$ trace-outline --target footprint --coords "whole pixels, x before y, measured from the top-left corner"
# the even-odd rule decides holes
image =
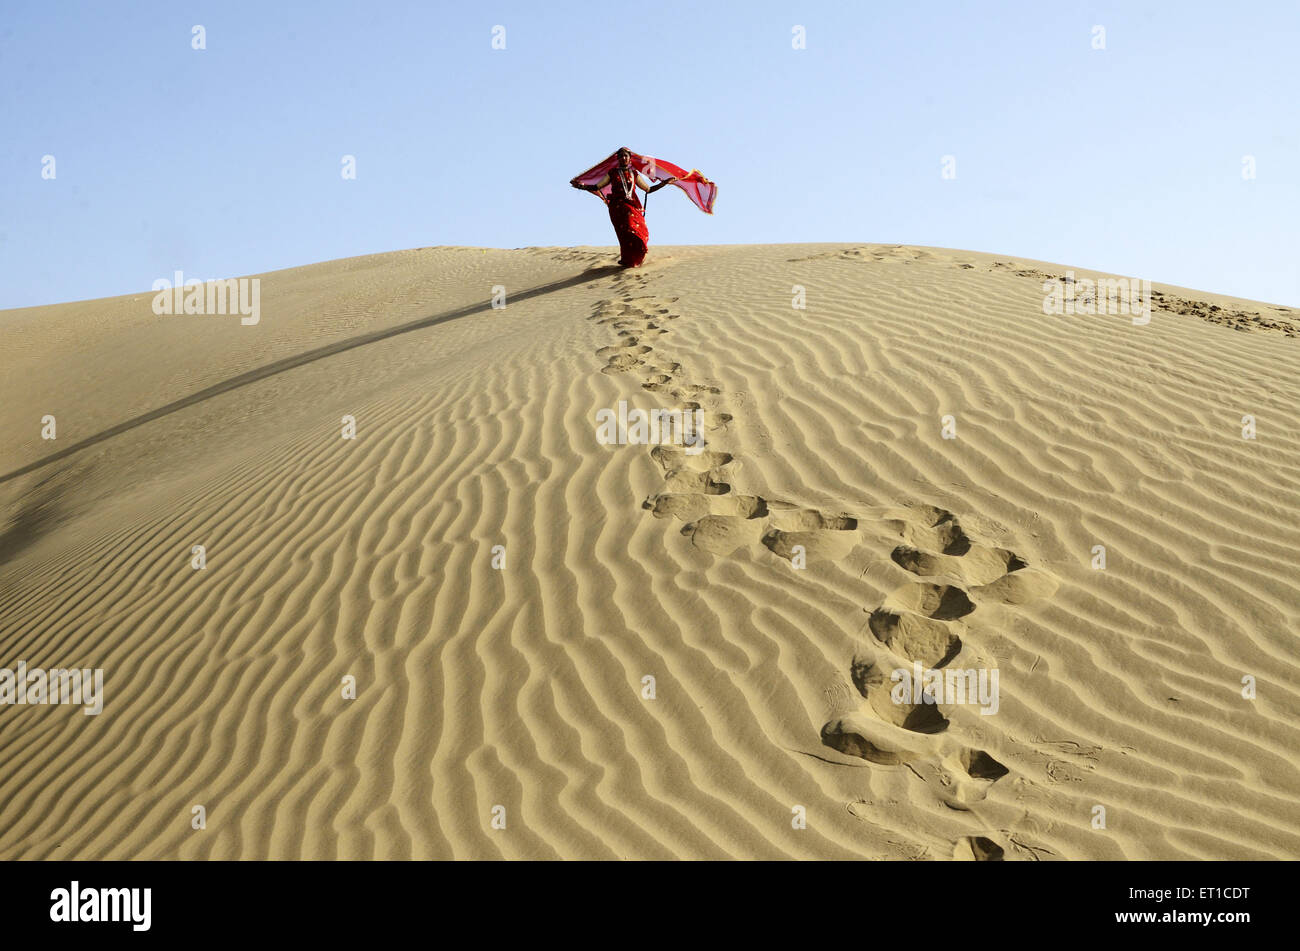
[[[1010,770],[983,750],[964,749],[945,758],[941,763],[951,783],[944,797],[945,804],[954,809],[965,811],[986,798],[990,789],[995,782],[1009,774]]]
[[[1047,573],[1030,568],[1026,560],[1011,550],[978,544],[970,538],[953,515],[944,510],[925,507],[920,524],[907,518],[891,520],[907,544],[896,547],[891,553],[891,559],[906,570],[923,577],[953,576],[971,585],[970,593],[976,600],[1018,605],[1049,597],[1059,588],[1058,582]]]
[[[928,753],[928,748],[915,733],[859,712],[847,714],[829,721],[821,728],[822,743],[846,755],[855,756],[880,765],[902,765]]]
[[[707,495],[692,493],[664,493],[647,499],[642,507],[650,509],[657,518],[674,517],[687,522],[694,522],[708,515],[731,516],[746,519],[762,519],[766,514],[766,501],[757,496],[733,495]]]
[[[913,732],[927,734],[941,733],[948,729],[949,723],[935,703],[896,702],[892,694],[893,683],[887,679],[884,670],[879,667],[872,655],[857,655],[851,664],[851,678],[855,687],[874,713],[883,721]]]
[[[970,549],[971,543],[955,517],[947,511],[925,507],[929,510],[924,516],[924,523],[918,524],[909,520],[902,520],[899,529],[900,533],[910,546],[917,549],[953,556],[964,556]]]
[[[1049,574],[1038,570],[1026,568],[1016,571],[988,584],[972,588],[970,593],[980,600],[989,600],[1014,605],[1026,604],[1051,596],[1059,587],[1059,582]]]
[[[856,518],[844,515],[828,515],[813,509],[801,508],[785,503],[773,503],[772,519],[774,527],[789,532],[810,532],[823,530],[836,531],[852,531],[857,529],[858,525]]]
[[[980,546],[969,548],[965,554],[958,556],[936,553],[905,545],[895,547],[890,558],[906,570],[924,577],[932,577],[942,575],[953,575],[968,583],[978,585],[996,580],[1011,572],[1027,567],[1026,562],[1013,552],[1007,550]]]
[[[652,352],[653,348],[647,345],[640,345],[637,338],[632,337],[617,345],[602,347],[595,352],[598,357],[607,357],[626,354],[643,355]]]
[[[696,547],[715,555],[729,555],[740,548],[755,544],[761,536],[763,528],[763,519],[756,515],[747,517],[709,514],[683,527],[682,534],[688,536]]]
[[[623,372],[644,365],[644,361],[630,353],[620,353],[610,357],[605,367],[602,368],[602,372],[608,374]]]
[[[686,384],[681,387],[679,391],[674,391],[673,395],[679,398],[683,398],[687,396],[697,396],[702,394],[706,394],[716,396],[721,394],[721,389],[717,386],[701,384]]]
[[[1004,861],[1004,848],[985,836],[970,836],[959,839],[955,846],[953,856],[954,860],[963,861]]]
[[[971,613],[976,608],[964,590],[954,585],[947,585],[924,582],[911,582],[893,591],[885,600],[884,607],[908,611],[932,619],[948,621],[959,619]]]
[[[722,495],[730,493],[732,487],[727,483],[716,479],[714,470],[697,471],[683,468],[672,471],[665,479],[664,489],[665,493],[688,493],[704,495]]]
[[[636,367],[645,365],[641,357],[651,352],[653,348],[646,345],[640,345],[636,337],[630,337],[616,345],[603,347],[596,351],[597,356],[606,357],[607,361],[606,366],[602,368],[602,372],[609,374],[623,372]]]
[[[914,582],[896,589],[870,614],[869,627],[875,637],[901,657],[929,668],[943,667],[956,657],[962,647],[961,635],[965,626],[955,622],[974,611],[975,606],[965,592],[956,586]]]
[[[801,548],[808,561],[833,561],[845,557],[859,543],[857,519],[846,515],[827,514],[811,509],[798,508],[785,503],[772,503],[771,510],[770,528],[762,538],[763,544],[775,554],[787,560],[793,559]]]
[[[959,764],[971,778],[993,782],[1009,774],[1010,770],[986,752],[977,750],[965,750],[959,758]]]
[[[660,465],[666,475],[681,469],[688,469],[698,471],[715,469],[729,464],[734,460],[730,453],[705,449],[697,452],[671,446],[660,445],[654,447],[650,454],[653,460]]]
[[[879,607],[870,615],[869,626],[876,639],[896,653],[910,661],[921,663],[925,667],[935,668],[944,666],[957,656],[962,647],[960,636],[943,622],[908,613],[898,613]]]

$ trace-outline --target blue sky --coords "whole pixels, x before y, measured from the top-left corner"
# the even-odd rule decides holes
[[[613,233],[601,203],[568,187],[567,179],[622,145],[703,171],[721,187],[712,219],[671,188],[649,202],[650,245],[827,241],[925,244],[1035,258],[1291,305],[1300,304],[1300,105],[1300,3],[1277,0],[1254,4],[1025,2],[1021,3],[661,3],[657,4],[236,2],[43,3],[6,0],[0,8],[0,308],[140,292],[177,269],[196,277],[236,276],[353,255],[432,245],[613,245]],[[356,156],[356,180],[340,176],[342,156]],[[206,28],[206,50],[190,48],[194,24]],[[492,27],[505,26],[506,50],[491,49]],[[807,49],[791,49],[793,26],[806,28]],[[1094,24],[1106,28],[1106,49],[1091,48]],[[956,179],[940,176],[945,154],[956,157]],[[55,179],[40,176],[44,155],[55,156]],[[1256,161],[1256,179],[1241,177],[1246,154]]]

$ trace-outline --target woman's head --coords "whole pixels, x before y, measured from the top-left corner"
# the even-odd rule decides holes
[[[618,150],[617,155],[619,166],[626,168],[630,163],[630,150],[625,147],[623,147]]]

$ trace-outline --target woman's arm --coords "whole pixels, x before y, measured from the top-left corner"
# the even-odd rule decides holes
[[[594,192],[599,190],[610,183],[610,176],[607,174],[597,182],[589,185],[580,184],[576,179],[570,181],[572,186],[581,190],[590,191]]]
[[[647,192],[647,194],[653,193],[674,182],[676,178],[670,178],[651,186],[642,176],[638,175],[638,180],[641,188]]]
[[[609,200],[601,190],[609,182],[609,178],[607,174],[600,182],[593,184],[585,185],[575,180],[571,180],[571,185],[575,188],[595,194],[603,203],[608,204]]]

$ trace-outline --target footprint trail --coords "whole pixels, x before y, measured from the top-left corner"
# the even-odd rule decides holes
[[[863,541],[865,527],[898,539],[895,548],[883,555],[917,578],[894,589],[877,606],[865,608],[871,641],[854,658],[848,675],[860,699],[857,708],[828,720],[819,731],[823,745],[876,766],[909,768],[923,783],[933,782],[943,804],[963,813],[974,809],[1011,770],[988,752],[965,743],[953,727],[953,706],[927,694],[918,702],[889,677],[892,671],[922,669],[924,679],[987,666],[966,620],[988,604],[1019,606],[1052,596],[1058,582],[1012,550],[983,543],[966,530],[956,514],[924,503],[860,513],[818,510],[787,500],[734,492],[730,479],[740,462],[732,453],[710,447],[710,440],[720,438],[733,420],[724,391],[714,384],[690,379],[683,363],[659,349],[672,321],[682,318],[673,299],[642,294],[651,279],[640,274],[616,278],[621,297],[596,302],[590,319],[615,331],[616,341],[595,351],[607,374],[633,373],[646,391],[672,397],[675,409],[698,416],[701,436],[692,446],[661,444],[647,450],[664,477],[660,490],[644,500],[641,507],[657,518],[677,519],[695,547],[720,558],[746,549],[802,564],[841,560]],[[970,860],[1002,860],[1005,849],[990,837],[972,834],[953,842],[953,856]],[[1038,857],[1031,847],[1017,846],[1017,851]]]

